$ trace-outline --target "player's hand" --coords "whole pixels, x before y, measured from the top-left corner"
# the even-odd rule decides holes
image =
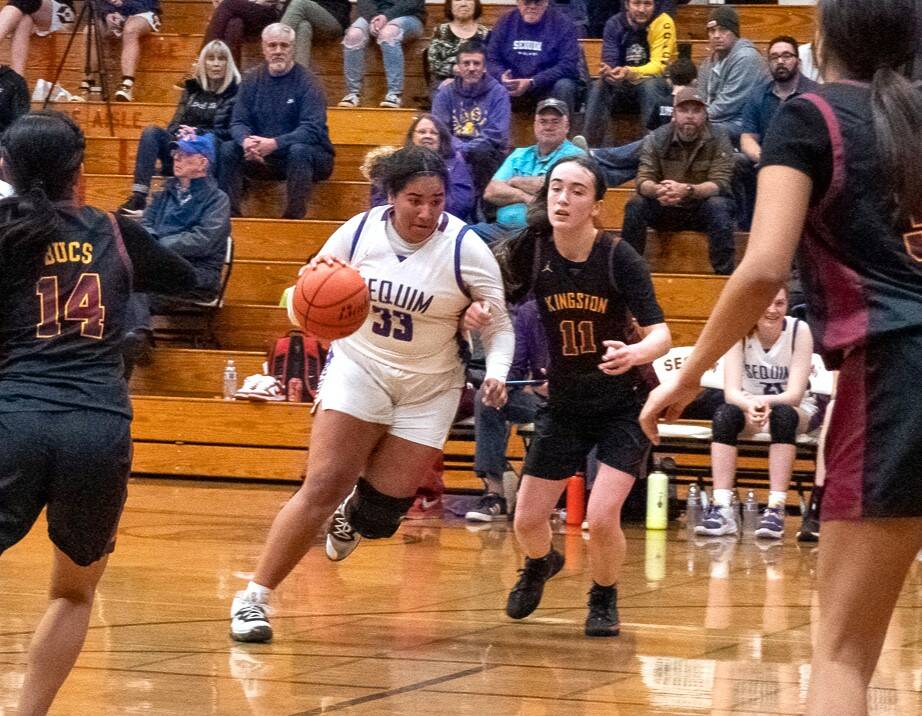
[[[298,272],[298,276],[302,275],[305,271],[314,269],[321,265],[325,265],[332,268],[339,265],[344,266],[350,266],[347,262],[338,257],[330,255],[317,255],[306,264],[301,267]]]
[[[505,382],[494,378],[488,378],[483,383],[480,390],[482,403],[488,407],[499,409],[503,407],[507,400],[507,392]]]
[[[756,425],[764,427],[767,423],[771,412],[771,408],[768,404],[761,401],[753,401],[748,407],[746,414],[750,422]]]
[[[651,392],[640,414],[639,422],[644,433],[655,445],[659,445],[659,437],[657,425],[658,420],[662,419],[668,422],[677,420],[684,409],[693,401],[700,391],[699,383],[688,384],[681,371],[669,376],[655,389]]]
[[[481,331],[492,322],[493,318],[490,308],[486,301],[474,301],[468,308],[463,315],[462,326],[464,332],[475,331]]]
[[[619,341],[607,340],[602,343],[607,348],[598,367],[602,372],[608,375],[620,375],[625,373],[637,363],[636,355],[632,346],[627,345]]]

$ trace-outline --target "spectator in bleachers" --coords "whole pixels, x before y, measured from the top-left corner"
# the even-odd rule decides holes
[[[486,188],[484,198],[498,208],[495,223],[477,223],[472,227],[489,245],[506,238],[525,227],[527,206],[540,190],[548,169],[560,158],[584,152],[566,138],[570,127],[568,106],[557,98],[546,98],[537,104],[534,121],[536,144],[515,150],[507,157]]]
[[[602,57],[599,75],[590,88],[584,122],[584,135],[591,146],[603,146],[611,115],[639,109],[641,121],[645,126],[669,92],[665,72],[676,52],[676,33],[674,20],[664,12],[655,16],[654,0],[626,0],[624,11],[615,15],[606,23],[602,48]]]
[[[73,0],[10,0],[0,11],[0,39],[11,36],[10,51],[10,66],[20,77],[24,76],[29,53],[30,40],[33,33],[42,36],[64,29],[70,30],[75,20]]]
[[[115,93],[115,101],[133,102],[135,82],[135,73],[141,54],[141,37],[160,31],[161,24],[159,0],[95,0],[97,11],[105,21],[106,34],[122,39],[122,46],[120,62],[122,75],[120,84]],[[81,85],[81,89],[91,92],[98,91],[98,70],[96,53],[90,53],[90,72]]]
[[[765,61],[751,41],[740,38],[740,26],[738,13],[733,6],[724,5],[713,8],[707,26],[712,55],[704,61],[699,69],[698,88],[708,104],[708,115],[712,124],[724,130],[734,143],[738,143],[741,132],[743,109],[750,94],[768,76]]]
[[[553,0],[553,5],[570,19],[576,28],[578,40],[588,37],[589,11],[587,4],[588,0]]]
[[[449,83],[439,89],[433,100],[432,113],[448,127],[453,137],[460,142],[460,150],[473,174],[476,194],[480,196],[491,178],[502,162],[510,139],[510,125],[511,113],[509,96],[504,87],[486,71],[486,51],[484,46],[476,41],[466,41],[460,46],[457,58],[458,76]]]
[[[30,110],[30,97],[28,88],[23,77],[8,65],[0,65],[0,135],[18,118]]]
[[[570,114],[574,113],[581,84],[580,69],[582,54],[575,27],[568,17],[555,8],[548,6],[550,0],[517,0],[518,7],[504,14],[493,29],[487,49],[488,72],[508,90],[514,111],[531,112],[540,100],[551,97],[561,100],[568,106]]]
[[[446,0],[444,8],[445,22],[437,25],[427,50],[427,62],[431,87],[434,93],[444,81],[460,77],[459,54],[460,46],[472,41],[486,42],[489,32],[487,27],[477,22],[483,12],[480,0]]]
[[[817,401],[808,391],[813,342],[809,326],[799,319],[787,317],[788,291],[782,287],[745,339],[735,344],[724,358],[724,405],[718,408],[713,419],[713,439],[711,449],[711,466],[714,486],[712,503],[695,533],[708,536],[736,535],[739,530],[736,511],[731,505],[735,480],[738,437],[765,432],[770,433],[769,464],[770,493],[768,503],[755,534],[759,538],[778,539],[783,538],[786,493],[794,466],[797,435],[819,426],[822,419]]]
[[[296,33],[295,46],[295,60],[306,69],[310,69],[311,53],[314,38],[329,40],[342,38],[346,29],[350,23],[351,6],[349,0],[289,0],[281,19],[282,23],[294,29]]]
[[[186,259],[196,271],[196,291],[181,297],[187,300],[209,300],[215,296],[220,287],[220,280],[230,229],[230,205],[227,195],[219,189],[209,171],[216,158],[213,134],[186,134],[170,145],[173,157],[174,176],[166,180],[164,188],[155,194],[140,223],[160,244]],[[149,360],[152,347],[151,315],[177,299],[167,299],[143,293],[132,293],[126,323],[127,330],[123,350],[127,378],[135,364],[143,365]]]
[[[467,220],[474,206],[475,196],[471,172],[446,126],[432,114],[424,113],[416,117],[407,131],[404,146],[416,146],[428,148],[435,152],[442,158],[448,173],[448,183],[446,187],[445,210],[461,219]],[[381,169],[377,169],[373,166],[370,171],[372,182],[371,207],[389,204],[389,198],[382,184]]]
[[[206,28],[203,43],[207,44],[214,40],[221,40],[229,47],[237,65],[242,66],[241,50],[244,39],[256,38],[267,25],[280,21],[285,0],[214,0],[215,9]]]
[[[201,50],[193,77],[185,81],[184,90],[173,116],[166,128],[154,125],[147,126],[141,134],[136,157],[132,193],[118,211],[124,215],[139,216],[145,209],[152,179],[159,159],[163,176],[173,175],[171,142],[181,133],[196,132],[213,134],[218,148],[220,141],[230,139],[228,123],[241,78],[229,48],[221,40],[212,40]],[[213,161],[211,167],[214,172],[215,165]]]
[[[404,62],[403,43],[419,38],[423,34],[426,12],[424,0],[357,0],[358,17],[346,31],[343,41],[343,53],[346,94],[338,104],[342,107],[359,107],[361,88],[365,73],[365,52],[370,38],[375,37],[380,47],[387,85],[386,94],[378,106],[390,108],[401,108],[404,85]]]
[[[220,185],[230,198],[232,215],[240,216],[244,173],[269,178],[287,180],[287,201],[282,218],[303,219],[313,183],[328,178],[332,172],[334,151],[328,133],[325,96],[319,83],[312,73],[293,61],[295,30],[278,22],[266,27],[262,34],[262,46],[265,62],[246,73],[235,101],[230,126],[231,141],[224,142],[221,147],[218,176]]]
[[[667,68],[666,79],[670,86],[669,90],[660,100],[658,105],[652,113],[645,128],[652,131],[672,121],[673,111],[673,97],[684,87],[693,85],[697,77],[697,69],[690,56],[691,46],[686,44],[679,47],[679,57]],[[643,139],[620,146],[614,147],[600,147],[591,149],[590,153],[598,163],[606,179],[607,186],[616,187],[636,177]]]
[[[547,383],[537,386],[508,386],[506,405],[499,409],[483,405],[479,391],[474,400],[475,432],[475,450],[474,471],[485,483],[485,491],[475,508],[466,514],[467,521],[488,522],[508,519],[508,495],[504,495],[503,476],[506,469],[506,457],[509,423],[532,423],[538,409],[547,402]],[[547,344],[535,300],[531,299],[517,306],[514,317],[515,351],[507,381],[544,379],[549,364]]]
[[[761,157],[761,144],[770,123],[781,104],[801,94],[814,91],[819,85],[801,74],[797,41],[789,36],[779,36],[769,43],[767,56],[771,78],[760,85],[750,95],[743,110],[740,143],[741,153],[736,156],[736,176],[734,181],[737,203],[740,215],[740,224],[744,229],[749,226],[755,201],[756,173]]]
[[[622,236],[643,256],[647,229],[707,231],[710,260],[716,274],[731,274],[735,260],[734,229],[734,203],[730,196],[733,161],[733,149],[725,133],[711,127],[708,119],[706,102],[694,88],[688,86],[676,94],[674,116],[671,124],[659,128],[644,139],[636,182],[638,194],[626,205]]]

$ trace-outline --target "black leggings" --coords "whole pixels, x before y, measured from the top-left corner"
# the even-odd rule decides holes
[[[733,446],[737,445],[739,435],[745,427],[745,415],[740,407],[726,403],[717,408],[714,414],[712,425],[713,442]],[[772,406],[769,418],[769,431],[772,444],[795,444],[800,416],[796,409],[789,405],[782,404]]]

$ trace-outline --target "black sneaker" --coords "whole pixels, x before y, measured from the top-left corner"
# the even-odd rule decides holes
[[[804,514],[801,526],[796,538],[798,542],[809,543],[816,543],[819,541],[820,529],[820,513],[823,490],[823,486],[816,486],[813,490],[808,508]]]
[[[465,514],[465,519],[469,521],[479,522],[506,521],[508,518],[507,507],[505,499],[499,495],[491,492],[484,495],[478,502],[475,508]]]
[[[133,192],[131,196],[118,208],[118,213],[124,216],[135,218],[140,218],[146,208],[147,202],[147,196],[139,192]]]
[[[519,571],[520,577],[508,596],[506,612],[509,617],[515,619],[521,619],[531,614],[539,605],[543,592],[545,582],[559,572],[564,565],[564,556],[553,548],[545,557],[537,559],[526,558],[524,568]]]
[[[603,587],[594,583],[589,593],[589,599],[588,603],[589,611],[585,624],[585,635],[591,637],[614,637],[620,635],[620,621],[617,608],[617,590],[616,586]]]

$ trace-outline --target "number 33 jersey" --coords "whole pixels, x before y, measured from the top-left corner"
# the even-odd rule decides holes
[[[334,352],[341,351],[353,360],[368,359],[411,372],[433,374],[457,370],[460,365],[457,337],[460,318],[472,300],[485,300],[489,305],[494,320],[483,335],[487,353],[487,376],[504,379],[512,358],[514,339],[505,306],[503,285],[497,261],[479,237],[466,229],[464,222],[444,212],[433,235],[417,246],[403,242],[392,227],[392,207],[382,206],[349,220],[330,237],[320,253],[342,258],[359,271],[369,289],[371,309],[365,323],[352,335],[333,342]]]

